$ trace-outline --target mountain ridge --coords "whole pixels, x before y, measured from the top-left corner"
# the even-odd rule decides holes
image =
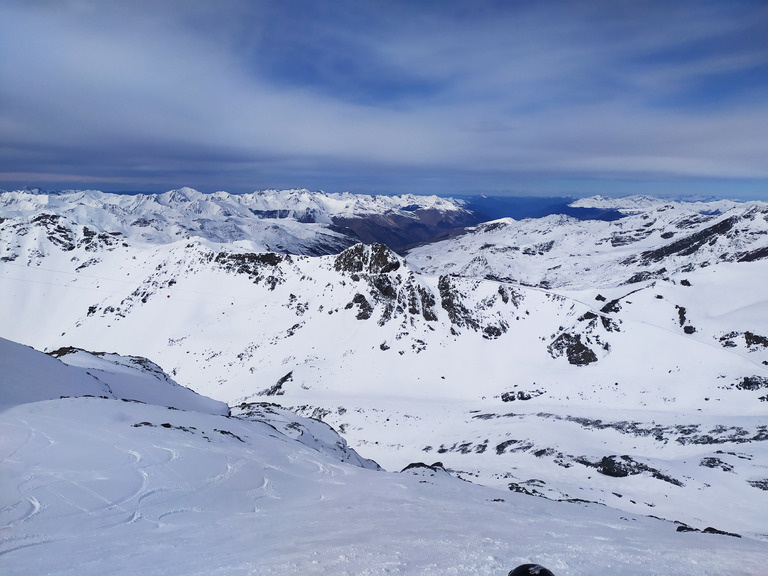
[[[300,252],[317,240],[315,224],[288,217],[259,219],[250,240],[232,240],[231,215],[169,234],[148,234],[139,219],[76,221],[77,210],[26,209],[27,196],[0,196],[2,336],[51,351],[67,346],[147,357],[181,383],[233,406],[268,400],[326,422],[341,432],[353,448],[391,470],[433,457],[459,477],[508,490],[523,490],[553,499],[579,499],[608,504],[631,512],[657,515],[702,528],[711,524],[733,532],[766,533],[764,522],[749,502],[761,496],[762,468],[767,460],[764,416],[768,398],[768,302],[759,286],[766,273],[764,204],[736,204],[727,210],[658,201],[640,210],[615,221],[581,221],[565,216],[481,223],[457,237],[397,254],[382,244],[353,244],[332,254],[314,255],[267,251],[263,223],[307,241],[293,244]],[[187,191],[167,202],[193,204],[200,196]],[[741,514],[733,518],[716,506],[722,498]],[[711,503],[695,508],[688,505],[706,490]],[[120,221],[131,230],[106,225]]]

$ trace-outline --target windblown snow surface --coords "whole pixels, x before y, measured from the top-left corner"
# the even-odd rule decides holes
[[[539,561],[560,576],[610,570],[617,574],[763,574],[768,542],[768,211],[764,203],[669,203],[647,198],[582,200],[579,205],[621,210],[625,217],[614,222],[578,221],[561,216],[481,224],[456,237],[397,256],[382,245],[351,245],[325,224],[322,210],[289,212],[292,205],[331,206],[323,197],[293,191],[241,200],[186,191],[121,200],[98,192],[51,195],[20,192],[0,194],[0,336],[50,354],[4,342],[1,355],[2,495],[2,573],[297,574],[504,574],[520,562]],[[411,209],[407,197],[378,210]],[[240,214],[239,204],[270,201]],[[417,461],[436,466],[403,469]]]
[[[116,357],[113,369],[101,358],[98,377],[6,340],[0,340],[0,365],[3,375],[12,375],[15,393],[3,386],[0,398],[0,564],[4,574],[186,574],[261,575],[328,574],[373,575],[503,574],[519,563],[536,560],[559,574],[729,574],[760,574],[768,543],[750,538],[677,531],[675,524],[598,505],[558,502],[486,488],[457,479],[438,467],[422,467],[399,473],[385,472],[353,453],[329,428],[270,405],[255,405],[240,417],[226,417],[214,403],[200,400],[199,411],[175,409],[174,400],[189,403],[181,388],[150,374],[133,376],[139,390],[151,388],[168,406],[117,398],[110,394],[57,398],[74,394],[107,392],[115,378],[124,382],[125,368]],[[24,383],[31,389],[27,399],[22,392]],[[44,389],[53,399],[41,400]]]

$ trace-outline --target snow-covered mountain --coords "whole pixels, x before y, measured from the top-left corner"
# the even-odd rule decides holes
[[[246,413],[253,402],[268,400],[332,424],[361,455],[395,471],[415,461],[441,461],[454,475],[507,492],[524,492],[553,499],[598,502],[636,514],[658,516],[700,529],[709,527],[759,538],[768,534],[768,366],[768,299],[762,286],[768,272],[766,204],[685,204],[646,199],[591,200],[596,208],[623,211],[625,218],[605,223],[554,216],[532,220],[502,220],[476,226],[451,239],[413,249],[402,258],[381,244],[358,244],[316,257],[315,231],[329,210],[305,218],[313,193],[300,203],[251,205],[238,229],[252,230],[247,237],[222,233],[237,217],[208,218],[204,224],[189,225],[192,192],[164,194],[166,226],[145,226],[114,208],[91,209],[58,195],[11,193],[0,195],[0,315],[3,336],[51,352],[65,347],[149,358],[178,382]],[[273,225],[312,242],[290,244],[295,251],[266,252],[261,232]],[[200,200],[209,211],[219,194]],[[101,214],[121,213],[114,221]]]
[[[637,284],[649,280],[668,280],[677,275],[724,262],[748,262],[768,258],[768,204],[760,202],[742,203],[723,201],[704,203],[664,202],[646,197],[611,199],[597,197],[576,201],[575,206],[617,210],[626,217],[615,221],[579,220],[561,215],[518,221],[507,219],[484,223],[469,229],[463,236],[417,248],[408,252],[409,261],[426,273],[501,279],[546,288],[575,290]]]
[[[130,195],[88,191],[43,192],[38,189],[0,193],[0,210],[4,217],[14,216],[24,221],[44,225],[52,241],[67,249],[75,243],[116,244],[125,241],[135,244],[165,244],[192,238],[222,243],[239,243],[250,250],[312,255],[336,253],[358,242],[383,241],[394,248],[427,240],[449,229],[466,225],[477,220],[459,201],[412,195],[389,196],[313,193],[306,190],[267,191],[238,195],[221,192],[206,195],[188,187],[160,194],[142,194]],[[12,257],[12,251],[0,257]]]
[[[487,488],[456,479],[440,465],[413,464],[401,473],[389,473],[357,455],[328,426],[267,403],[252,404],[231,417],[220,413],[222,405],[200,398],[199,410],[185,409],[190,395],[146,360],[68,350],[55,353],[71,365],[0,338],[0,433],[0,561],[4,576],[40,574],[117,575],[208,574],[283,576],[315,574],[498,575],[521,563],[540,562],[561,576],[582,575],[610,571],[632,576],[657,572],[674,576],[728,573],[737,561],[740,574],[760,575],[768,548],[768,542],[718,533],[691,532],[686,526],[594,505],[551,501]]]

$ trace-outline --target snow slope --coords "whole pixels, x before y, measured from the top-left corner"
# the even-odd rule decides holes
[[[3,391],[0,406],[20,404],[73,396],[93,396],[154,404],[179,409],[226,415],[230,411],[225,403],[211,399],[179,385],[171,379],[155,364],[143,358],[123,357],[113,354],[94,354],[74,349],[60,349],[52,354],[53,358],[28,347],[0,338],[0,372],[2,376]],[[34,365],[34,378],[28,373]],[[55,358],[64,358],[63,362]]]
[[[718,205],[717,209],[636,201],[631,217],[615,223],[580,222],[565,218],[489,223],[451,241],[416,250],[403,259],[381,246],[354,246],[337,255],[317,257],[257,252],[246,244],[193,237],[171,242],[137,241],[137,227],[117,239],[107,228],[95,235],[57,215],[3,213],[0,267],[0,325],[4,336],[51,352],[67,346],[148,358],[184,385],[236,407],[266,399],[333,425],[360,454],[396,471],[415,461],[440,461],[457,476],[496,488],[504,499],[512,490],[558,499],[597,501],[622,510],[763,538],[767,532],[768,299],[763,288],[768,262],[762,255],[766,219],[764,205]],[[490,266],[468,267],[462,257],[496,251],[520,255]],[[168,204],[187,202],[169,195]]]
[[[410,250],[408,260],[425,273],[504,279],[529,285],[562,290],[614,287],[618,284],[634,284],[646,280],[667,279],[694,269],[728,262],[750,262],[768,257],[768,205],[763,202],[739,203],[724,201],[709,203],[664,202],[645,197],[631,197],[623,200],[583,199],[573,204],[579,207],[613,208],[627,215],[623,219],[609,222],[594,220],[579,221],[562,215],[516,221],[509,218],[481,224],[468,230],[466,235]]]
[[[265,405],[254,409],[261,414],[238,418],[107,398],[81,397],[23,403],[1,389],[0,424],[0,564],[5,575],[198,574],[246,575],[339,574],[374,575],[503,574],[520,563],[537,560],[561,576],[608,572],[620,574],[712,575],[731,572],[735,562],[741,574],[761,575],[768,543],[756,539],[678,530],[679,525],[602,506],[551,501],[515,493],[502,493],[453,478],[438,467],[417,467],[400,474],[379,471],[363,462],[353,465],[333,454],[278,431],[288,414]],[[51,387],[51,397],[61,391],[59,376],[72,368],[4,341],[0,353],[4,368],[13,371],[19,382]],[[304,425],[320,426],[295,416],[294,434]],[[115,358],[117,374],[125,361]],[[170,396],[179,392],[178,388],[168,385]]]

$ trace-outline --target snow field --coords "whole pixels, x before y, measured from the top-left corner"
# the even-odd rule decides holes
[[[89,398],[49,401],[18,406],[2,413],[3,444],[0,549],[5,574],[137,574],[365,574],[499,574],[524,561],[535,560],[566,576],[609,570],[623,574],[717,574],[727,571],[736,557],[743,574],[760,574],[767,543],[716,535],[675,532],[675,525],[598,506],[558,503],[479,487],[450,477],[376,472],[343,464],[288,439],[263,424],[120,401]]]
[[[302,574],[503,574],[522,561],[538,560],[561,575],[606,568],[618,573],[722,574],[734,559],[749,573],[762,574],[768,516],[765,388],[739,389],[744,377],[768,378],[768,350],[745,335],[768,336],[767,261],[737,262],[740,253],[763,249],[766,217],[746,206],[650,204],[638,198],[632,217],[612,223],[578,222],[565,217],[491,223],[470,234],[410,252],[415,281],[435,294],[437,321],[401,313],[384,322],[386,303],[366,280],[334,270],[334,257],[298,257],[256,270],[279,278],[276,284],[210,265],[210,254],[301,250],[334,237],[319,225],[250,218],[250,209],[272,209],[283,194],[244,197],[238,207],[226,196],[179,190],[156,198],[128,197],[104,210],[100,193],[47,197],[47,211],[78,220],[71,249],[56,242],[56,226],[32,226],[29,203],[44,196],[3,194],[5,220],[0,248],[0,324],[3,336],[49,351],[65,346],[147,357],[180,383],[226,403],[273,401],[333,424],[361,455],[395,472],[413,461],[441,462],[455,474],[489,489],[443,478],[362,472],[337,465],[355,459],[330,431],[272,414],[266,437],[245,423],[217,428],[223,406],[156,376],[144,378],[129,361],[77,352],[61,358],[73,366],[59,373],[48,358],[31,360],[42,372],[25,385],[16,364],[5,362],[1,371],[4,456],[2,515],[7,515],[0,558],[17,571],[39,565],[38,573],[114,573],[108,559],[149,573]],[[451,281],[473,321],[507,328],[495,339],[451,321],[439,298],[438,274],[460,273]],[[731,231],[708,238],[690,254],[674,253],[658,261],[639,257],[699,232],[729,216],[739,220]],[[562,333],[590,339],[599,361],[580,367],[547,348]],[[6,408],[21,403],[81,394],[128,398],[206,412],[203,420],[136,404],[84,399]],[[293,210],[356,211],[352,197],[324,198],[292,190]],[[648,469],[619,478],[599,473],[596,467],[603,457],[626,458]],[[647,519],[649,515],[742,534],[745,538],[674,532],[675,525]],[[92,229],[123,232],[113,245],[81,245],[84,221]],[[512,492],[509,486],[551,498],[596,501],[608,507],[551,502]],[[80,434],[80,421],[93,419],[89,401],[111,416]],[[106,464],[89,460],[90,434],[118,440],[91,448]],[[328,462],[302,452],[310,442],[337,457]],[[411,273],[405,266],[387,276],[400,291]],[[357,294],[373,305],[371,319],[358,319]],[[501,303],[499,287],[513,289],[520,301]],[[30,354],[0,346],[2,360]],[[659,276],[624,285],[639,271]],[[385,199],[371,199],[367,206],[386,212]],[[267,448],[279,440],[299,453]],[[140,214],[156,220],[153,225],[135,224]],[[47,390],[54,370],[61,389]],[[174,541],[185,543],[185,557],[175,552]],[[518,392],[531,398],[504,402]]]

